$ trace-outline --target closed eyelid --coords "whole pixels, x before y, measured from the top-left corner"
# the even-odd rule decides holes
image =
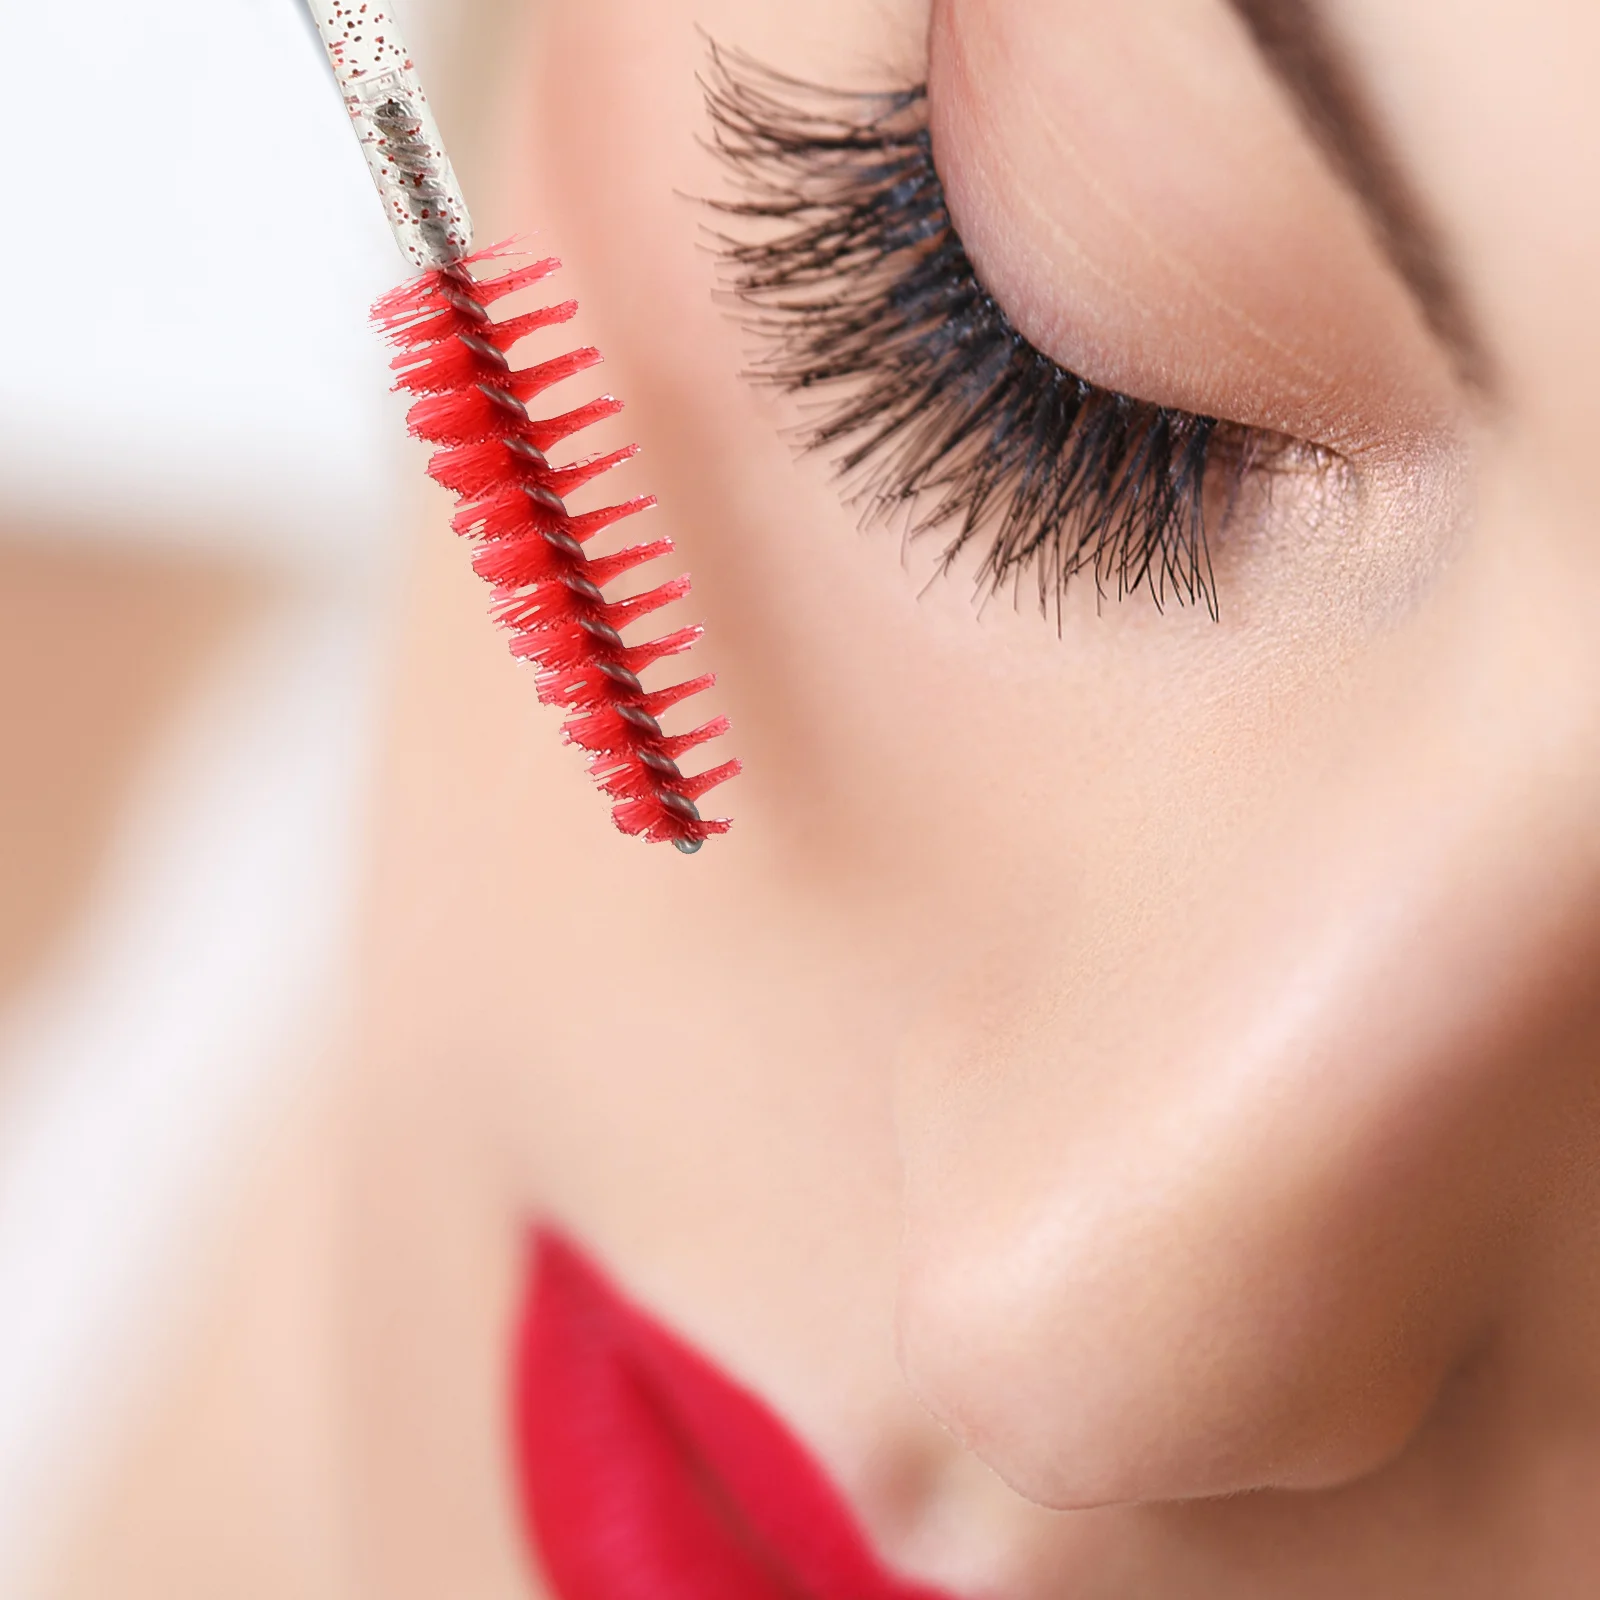
[[[1295,104],[1304,123],[1333,166],[1366,208],[1379,244],[1415,296],[1424,317],[1468,385],[1482,392],[1493,388],[1493,374],[1483,339],[1466,307],[1465,296],[1436,225],[1373,116],[1361,86],[1327,28],[1314,0],[1229,0],[1244,21],[1263,56]]]
[[[759,223],[753,237],[720,236],[737,292],[769,350],[749,376],[789,392],[829,398],[802,426],[803,444],[835,453],[838,470],[858,481],[868,518],[906,518],[909,534],[941,530],[944,568],[981,535],[988,549],[976,572],[979,590],[1012,587],[1030,570],[1043,608],[1058,610],[1067,581],[1089,571],[1099,594],[1145,591],[1156,601],[1195,602],[1218,614],[1207,524],[1226,517],[1246,476],[1289,451],[1293,442],[1205,415],[1151,403],[1088,381],[1029,344],[976,274],[950,217],[933,157],[925,87],[855,95],[798,81],[713,46],[706,91],[716,149],[736,178],[738,198],[713,203],[726,216]]]
[[[1134,26],[1123,11],[1080,0],[937,0],[931,37],[930,90],[936,151],[954,219],[980,271],[1028,337],[1066,366],[1129,393],[1301,437],[1354,456],[1437,435],[1451,427],[1458,403],[1450,373],[1405,287],[1388,271],[1357,204],[1333,178],[1223,0],[1154,0]]]
[[[1301,374],[1307,394],[1326,391],[1332,375],[1301,351],[1290,346],[1250,312],[1245,302],[1201,270],[1191,258],[1169,248],[1156,229],[1151,228],[1101,177],[1077,143],[1043,103],[1039,84],[1030,80],[1018,86],[1021,109],[1031,113],[1040,133],[1041,154],[1072,170],[1093,200],[1136,238],[1153,261],[1159,261],[1168,274],[1239,331],[1245,341],[1262,346],[1288,370]],[[1023,185],[1014,186],[1020,204],[1052,246],[1054,259],[1071,258],[1109,293],[1127,301],[1139,315],[1144,310],[1122,281],[1082,246],[1075,232]]]

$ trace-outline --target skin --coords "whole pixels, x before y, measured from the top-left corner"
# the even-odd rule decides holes
[[[326,1205],[337,1262],[319,1285],[283,1250],[279,1295],[322,1295],[341,1400],[342,1560],[382,1595],[528,1595],[499,1461],[499,1358],[523,1218],[560,1220],[648,1302],[770,1399],[825,1458],[891,1561],[958,1594],[1052,1597],[1567,1597],[1600,1587],[1592,1508],[1600,1488],[1600,644],[1600,489],[1596,485],[1600,124],[1583,68],[1600,50],[1600,17],[1582,4],[1334,0],[1327,14],[1451,251],[1498,376],[1494,394],[1468,391],[1219,0],[1149,0],[1132,12],[1078,0],[941,0],[937,6],[592,0],[531,16],[521,93],[507,101],[500,232],[534,216],[563,253],[627,417],[646,454],[606,488],[654,490],[685,557],[748,775],[724,793],[738,827],[692,861],[619,843],[482,615],[484,596],[429,506],[397,672],[353,1063],[316,1132],[287,1139],[342,1175]],[[741,384],[747,341],[716,304],[692,205],[725,181],[701,150],[696,24],[786,71],[848,86],[931,72],[936,152],[968,248],[1019,326],[1090,379],[1281,430],[1339,453],[1337,472],[1293,472],[1249,500],[1217,552],[1221,616],[1069,595],[1062,622],[972,599],[969,567],[929,587],[932,551],[860,534],[821,462],[791,457],[792,408]],[[165,1436],[177,1492],[203,1500],[228,1445]],[[259,1320],[243,1294],[219,1311],[221,1352]]]

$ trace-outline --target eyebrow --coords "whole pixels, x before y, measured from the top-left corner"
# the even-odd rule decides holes
[[[1380,130],[1357,77],[1327,29],[1314,0],[1231,0],[1264,58],[1290,96],[1305,126],[1331,165],[1364,206],[1380,247],[1412,292],[1431,331],[1450,355],[1464,381],[1481,391],[1490,388],[1489,362],[1437,227]]]

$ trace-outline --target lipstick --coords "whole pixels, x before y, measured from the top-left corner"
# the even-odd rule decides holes
[[[766,1404],[624,1295],[566,1238],[544,1230],[533,1241],[529,1287],[514,1346],[513,1397],[514,1443],[524,1521],[558,1600],[950,1600],[936,1591],[898,1579],[884,1567],[821,1466]]]

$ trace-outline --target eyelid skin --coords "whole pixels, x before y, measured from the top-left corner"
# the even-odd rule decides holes
[[[1374,246],[1357,204],[1323,164],[1232,13],[1218,0],[1146,0],[1134,9],[1091,0],[936,0],[931,37],[930,94],[935,154],[953,219],[981,276],[1023,334],[1064,366],[1092,381],[1145,399],[1284,433],[1352,456],[1408,454],[1451,429],[1459,404],[1449,368],[1408,293]]]

